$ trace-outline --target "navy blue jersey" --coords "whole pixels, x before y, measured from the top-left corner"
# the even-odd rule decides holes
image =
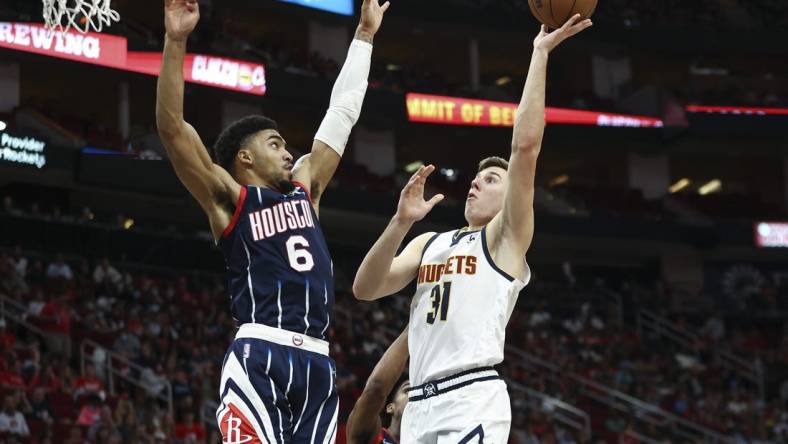
[[[252,186],[242,188],[234,216],[219,242],[227,265],[232,315],[238,324],[259,323],[325,340],[334,304],[333,272],[330,254],[316,215],[312,207],[308,190],[300,184],[294,182],[295,190],[287,195],[275,190]]]

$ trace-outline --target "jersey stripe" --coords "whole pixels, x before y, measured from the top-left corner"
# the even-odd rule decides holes
[[[278,280],[277,306],[278,308],[278,328],[282,329],[282,313],[283,313],[281,301],[282,286],[282,282]]]
[[[305,294],[306,303],[305,305],[306,307],[304,319],[306,327],[304,333],[307,334],[310,326],[309,320],[308,319],[310,306],[309,302],[309,298],[310,284],[308,280],[306,280],[306,286],[305,284],[306,289]]]
[[[248,285],[251,302],[251,323],[255,323],[255,318],[256,306],[254,294],[253,289],[252,278],[250,268],[251,270],[251,258],[250,253],[245,241],[242,239],[241,241],[246,253],[248,261],[247,272],[248,281]]]

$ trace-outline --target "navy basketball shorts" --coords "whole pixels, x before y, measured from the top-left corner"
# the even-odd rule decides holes
[[[336,439],[338,407],[338,396],[335,383],[336,371],[335,363],[328,355],[328,342],[260,324],[243,324],[239,330],[225,357],[221,375],[220,404],[216,414],[225,444],[257,443],[264,444],[333,444]]]

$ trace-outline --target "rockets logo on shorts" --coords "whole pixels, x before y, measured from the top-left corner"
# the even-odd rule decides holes
[[[220,427],[223,438],[222,444],[261,444],[261,441],[257,438],[253,427],[243,414],[233,405],[229,403],[228,407],[229,409],[225,415],[220,421]]]

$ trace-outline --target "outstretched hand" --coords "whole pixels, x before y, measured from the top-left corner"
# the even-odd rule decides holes
[[[198,0],[165,0],[165,24],[166,34],[169,39],[180,41],[186,40],[190,34],[195,28],[199,20],[200,14]]]
[[[428,177],[436,168],[432,165],[420,167],[418,171],[412,176],[402,191],[398,205],[396,217],[402,220],[413,223],[417,222],[424,218],[433,208],[437,204],[444,199],[444,194],[437,194],[428,201],[424,200],[424,186]]]
[[[376,34],[382,24],[383,16],[390,6],[390,2],[386,1],[381,5],[378,0],[364,0],[362,6],[360,22],[357,33],[361,33],[365,34],[370,38]]]
[[[542,25],[539,33],[534,40],[534,48],[546,50],[547,52],[551,51],[565,40],[594,25],[590,19],[580,20],[580,14],[575,14],[561,27],[549,33],[546,25]]]

